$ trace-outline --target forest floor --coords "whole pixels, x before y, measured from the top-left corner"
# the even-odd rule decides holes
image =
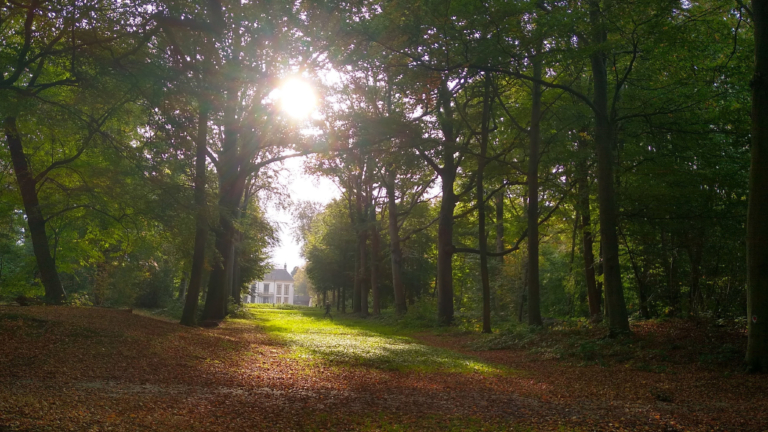
[[[742,374],[738,360],[744,335],[689,321],[637,324],[632,337],[617,341],[602,338],[603,328],[566,328],[485,336],[457,331],[413,331],[385,325],[380,321],[336,316],[334,321],[323,319],[320,309],[247,308],[243,319],[229,319],[217,328],[186,328],[172,322],[111,309],[39,306],[27,307],[0,306],[0,431],[248,431],[255,430],[472,431],[550,431],[635,430],[668,431],[768,431],[768,377]]]

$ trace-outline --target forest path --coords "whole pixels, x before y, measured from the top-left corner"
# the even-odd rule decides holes
[[[752,412],[747,424],[732,414],[711,411],[712,403],[697,409],[637,397],[616,382],[627,378],[614,370],[563,365],[553,361],[535,361],[507,352],[469,352],[459,349],[461,338],[423,334],[414,337],[370,321],[350,318],[323,319],[321,310],[265,308],[252,309],[249,319],[232,319],[215,329],[187,328],[171,323],[119,311],[94,308],[36,307],[0,307],[0,431],[73,430],[241,431],[250,430],[656,430],[757,430],[767,411],[753,411],[756,405],[742,402],[742,408],[725,401],[721,408]],[[765,380],[746,378],[755,392],[764,389]],[[633,383],[644,374],[632,371]],[[493,358],[504,353],[508,358]]]

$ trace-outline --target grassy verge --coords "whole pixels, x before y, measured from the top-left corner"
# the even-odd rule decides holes
[[[333,321],[323,317],[323,310],[310,308],[249,305],[246,309],[251,316],[250,321],[255,322],[267,332],[291,348],[291,357],[311,361],[323,361],[336,366],[356,366],[371,367],[385,370],[468,373],[498,374],[509,373],[503,367],[486,363],[472,357],[459,354],[452,351],[420,344],[410,336],[414,330],[394,327],[373,319],[363,319],[336,314]]]

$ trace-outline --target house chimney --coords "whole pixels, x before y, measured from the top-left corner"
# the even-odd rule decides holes
[[[287,270],[287,263],[284,263],[284,270]]]

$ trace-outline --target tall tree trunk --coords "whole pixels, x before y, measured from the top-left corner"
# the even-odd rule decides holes
[[[381,311],[380,308],[380,293],[378,275],[380,236],[378,230],[378,225],[376,215],[376,206],[372,203],[371,215],[372,219],[371,229],[371,260],[370,273],[372,300],[372,311],[373,315],[379,315]]]
[[[33,250],[38,268],[45,291],[46,302],[53,304],[59,304],[63,302],[66,296],[56,269],[56,264],[51,254],[45,226],[46,222],[41,211],[37,193],[35,177],[27,162],[20,136],[17,129],[15,117],[6,117],[4,124],[4,130],[17,182],[25,209]]]
[[[208,120],[209,113],[207,107],[201,104],[198,119],[198,128],[196,144],[196,152],[194,189],[194,199],[196,210],[196,227],[190,281],[181,320],[181,324],[189,326],[195,325],[204,267],[206,244],[208,236],[208,226],[205,189],[206,185],[206,168],[207,146]]]
[[[398,221],[397,215],[398,209],[395,189],[396,174],[394,169],[387,169],[386,174],[386,190],[388,202],[388,228],[390,240],[390,254],[392,273],[392,280],[395,303],[395,310],[398,315],[404,314],[407,310],[405,290],[402,278],[402,252],[400,244]]]
[[[362,309],[361,304],[362,286],[364,282],[363,273],[366,265],[364,253],[364,247],[361,247],[362,227],[362,200],[361,183],[358,178],[356,182],[354,221],[353,225],[355,229],[357,244],[355,250],[355,268],[352,312],[356,314],[360,314]]]
[[[498,191],[495,197],[495,227],[496,231],[495,246],[495,251],[501,254],[504,250],[504,206],[505,190],[503,189]],[[497,295],[503,279],[503,271],[504,257],[500,256],[495,259],[497,259],[497,265],[496,272],[494,276],[495,281],[494,288],[491,293],[491,310],[497,310],[498,306],[496,300]]]
[[[334,291],[334,295],[333,296],[337,312],[338,311],[340,310],[341,288],[336,288]]]
[[[768,372],[768,221],[766,217],[768,213],[768,2],[761,0],[752,0],[752,11],[755,45],[755,72],[751,83],[752,91],[751,163],[749,182],[749,198],[747,222],[747,285],[748,344],[746,361],[750,370]]]
[[[486,72],[484,80],[484,92],[480,147],[480,151],[477,160],[478,165],[476,179],[476,200],[478,208],[478,236],[481,280],[482,288],[483,310],[483,333],[491,333],[491,318],[490,285],[488,270],[487,240],[486,223],[484,181],[484,173],[489,135],[490,107],[490,92],[491,78]]]
[[[603,266],[606,296],[606,308],[609,321],[610,332],[612,336],[630,331],[627,311],[624,297],[619,259],[619,251],[617,230],[618,226],[614,180],[613,127],[608,110],[608,82],[605,55],[601,46],[606,38],[599,0],[590,0],[589,4],[593,38],[594,50],[590,57],[594,84],[594,99],[596,127],[595,132],[595,140],[598,162],[598,201],[600,213],[600,232],[603,251]]]
[[[368,255],[367,251],[368,245],[368,235],[367,230],[362,233],[359,241],[359,245],[361,256],[361,271],[360,276],[361,280],[360,287],[360,310],[359,312],[361,317],[367,317],[369,314],[369,309],[368,305],[369,301],[369,291],[370,289],[369,284],[370,282],[368,268]]]
[[[454,213],[456,202],[454,184],[456,175],[455,148],[456,139],[453,128],[453,111],[451,94],[446,81],[444,79],[440,85],[439,93],[440,117],[441,128],[444,139],[442,153],[442,160],[443,166],[438,173],[441,179],[442,197],[439,212],[437,247],[438,252],[437,267],[438,322],[442,325],[451,325],[454,320],[452,258],[454,253],[453,236]]]
[[[527,223],[528,231],[528,325],[542,326],[542,321],[540,309],[539,248],[538,212],[539,204],[538,170],[540,153],[540,144],[541,96],[542,92],[540,84],[534,82],[532,93],[532,106],[529,136],[530,145],[527,177],[528,193]],[[536,80],[541,80],[542,74],[542,62],[541,58],[542,46],[541,40],[533,60],[533,75]]]
[[[359,313],[361,317],[368,317],[368,296],[369,288],[367,284],[367,253],[367,246],[368,232],[366,212],[363,203],[362,181],[360,187],[360,199],[358,202],[358,222],[359,226],[358,235],[358,247],[360,259],[359,276],[360,280],[359,289]]]
[[[577,183],[578,209],[581,216],[580,226],[582,235],[582,253],[584,261],[584,267],[590,318],[591,322],[597,322],[601,321],[601,298],[600,291],[597,286],[595,274],[595,260],[593,250],[594,239],[591,230],[591,221],[590,198],[588,172],[586,160],[584,159],[586,147],[586,143],[580,140],[578,144],[581,155],[577,164]]]
[[[245,186],[247,176],[243,171],[237,144],[240,130],[235,108],[239,102],[239,93],[234,83],[227,92],[227,102],[223,112],[224,136],[218,167],[219,191],[219,228],[216,232],[216,248],[221,259],[214,262],[210,278],[203,315],[203,320],[221,320],[227,315],[227,301],[231,291],[231,264],[233,257],[232,253],[236,230],[233,222],[239,208]]]

